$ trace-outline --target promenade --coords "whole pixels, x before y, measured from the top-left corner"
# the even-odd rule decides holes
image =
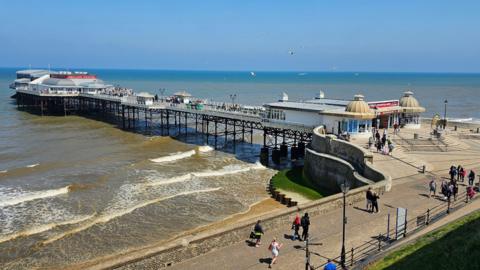
[[[439,181],[440,177],[447,177],[447,172],[451,164],[460,164],[470,170],[480,171],[480,140],[458,140],[458,133],[451,131],[446,139],[453,147],[447,152],[407,152],[401,149],[397,149],[393,156],[386,156],[374,153],[374,166],[390,173],[393,179],[392,192],[381,194],[379,203],[380,213],[371,214],[365,211],[365,202],[361,202],[347,206],[346,245],[347,252],[354,246],[358,246],[371,240],[387,230],[387,214],[391,214],[393,224],[397,207],[408,208],[408,220],[423,213],[429,208],[446,202],[433,198],[428,198],[428,183],[434,173]],[[206,269],[264,269],[268,267],[269,259],[271,255],[267,248],[273,237],[284,244],[274,269],[304,269],[305,261],[304,243],[299,241],[292,241],[287,237],[292,233],[289,226],[266,231],[260,248],[250,247],[246,242],[238,243],[174,265],[168,269]],[[325,263],[327,258],[334,258],[340,255],[342,234],[342,208],[311,218],[310,243],[319,243],[323,245],[310,245],[310,251],[314,254],[311,258],[311,265],[316,266]],[[480,201],[476,200],[459,212],[454,212],[449,216],[438,221],[431,226],[438,226],[461,214],[480,208]],[[429,171],[426,175],[419,172],[420,164],[428,164]],[[458,192],[463,192],[466,188],[462,183]],[[404,136],[410,136],[409,131],[402,131]],[[464,200],[463,196],[457,200]]]

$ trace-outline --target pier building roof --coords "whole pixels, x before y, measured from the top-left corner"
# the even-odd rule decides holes
[[[400,98],[399,103],[405,113],[418,113],[425,112],[425,108],[420,106],[420,104],[417,99],[413,96],[413,92],[411,91],[406,91],[402,97]]]

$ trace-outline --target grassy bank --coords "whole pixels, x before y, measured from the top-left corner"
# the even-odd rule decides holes
[[[303,167],[295,167],[290,169],[286,169],[278,172],[272,179],[272,182],[275,187],[283,190],[288,191],[294,192],[299,194],[310,200],[315,200],[323,197],[327,194],[322,194],[322,192],[316,189],[303,175]]]
[[[480,269],[480,210],[419,238],[416,242],[406,246],[386,256],[381,260],[368,267],[367,270],[374,270],[387,269],[391,270],[436,269]]]

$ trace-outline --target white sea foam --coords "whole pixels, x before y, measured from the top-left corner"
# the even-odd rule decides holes
[[[173,195],[168,196],[145,201],[135,205],[122,210],[120,210],[106,214],[101,215],[93,219],[78,227],[71,230],[55,236],[43,242],[43,244],[48,244],[58,240],[64,237],[87,229],[97,224],[106,223],[111,220],[125,215],[130,213],[140,208],[156,203],[173,198],[186,195],[201,193],[211,192],[220,190],[222,188],[209,188],[205,189],[181,192]]]
[[[9,171],[7,170],[1,170],[0,173],[1,174],[7,173]]]
[[[34,163],[36,164],[27,165],[26,167],[28,168],[32,168],[37,166],[41,164],[38,163]]]
[[[189,150],[191,151],[181,152],[180,152],[166,156],[157,158],[155,159],[150,159],[150,161],[157,163],[163,163],[175,161],[180,159],[184,159],[192,156],[196,154],[195,150]]]
[[[199,146],[198,148],[198,152],[200,153],[204,153],[213,151],[214,149],[213,147],[206,145],[202,145],[204,146]]]
[[[192,174],[189,173],[184,175],[173,177],[169,179],[165,179],[157,180],[153,182],[147,183],[146,186],[152,186],[165,185],[175,183],[183,182],[188,181],[192,179]]]
[[[0,237],[0,243],[1,243],[13,240],[19,237],[24,237],[48,231],[60,226],[69,225],[80,223],[90,219],[94,217],[94,215],[89,215],[87,216],[82,216],[73,219],[60,222],[53,223],[40,225],[30,228],[17,232]]]
[[[194,172],[170,178],[163,178],[155,180],[152,182],[146,183],[145,186],[152,186],[165,185],[182,182],[185,182],[193,179],[193,177],[214,177],[228,175],[236,174],[253,170],[265,169],[265,167],[258,162],[252,165],[228,165],[216,171],[212,170],[207,170],[198,172]]]
[[[210,170],[205,171],[201,172],[196,172],[192,173],[193,176],[200,177],[211,177],[228,175],[241,173],[243,172],[247,172],[251,170],[264,169],[265,167],[259,163],[255,163],[254,165],[228,165],[219,170],[214,171]]]
[[[69,190],[68,186],[60,188],[48,190],[38,191],[25,193],[13,198],[9,198],[5,200],[1,200],[0,203],[0,207],[10,206],[33,200],[41,199],[58,196],[63,194],[67,194]]]

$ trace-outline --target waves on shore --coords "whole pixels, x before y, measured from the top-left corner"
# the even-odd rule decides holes
[[[121,217],[134,211],[137,209],[166,200],[174,198],[180,196],[202,193],[212,192],[220,190],[222,188],[209,188],[203,189],[189,191],[185,191],[175,194],[163,197],[145,201],[125,209],[109,213],[104,214],[93,218],[84,224],[71,230],[65,232],[48,239],[41,244],[48,244],[54,242],[67,236],[87,229],[97,224],[106,223],[113,219]]]
[[[211,146],[205,145],[201,146],[200,146],[195,150],[191,150],[183,152],[179,152],[171,154],[167,156],[159,157],[160,158],[151,159],[149,160],[155,163],[166,163],[183,159],[191,157],[197,153],[206,153],[210,152],[214,150]]]
[[[38,191],[25,193],[13,198],[8,198],[5,200],[0,200],[0,207],[12,206],[18,204],[25,202],[41,199],[52,197],[55,197],[60,195],[67,194],[69,191],[69,186],[68,186],[60,188],[48,190]]]
[[[94,215],[90,215],[86,216],[83,216],[69,220],[59,222],[40,225],[30,228],[11,234],[6,235],[2,237],[0,237],[0,243],[1,243],[13,240],[20,237],[26,237],[32,235],[37,234],[51,230],[61,226],[70,225],[80,223],[90,219],[94,217]]]
[[[25,166],[28,168],[33,168],[40,165],[39,163],[34,163],[36,164],[32,164]]]
[[[207,170],[198,172],[194,172],[174,177],[168,179],[162,178],[146,184],[146,186],[153,186],[164,185],[188,181],[193,179],[193,177],[216,177],[235,174],[246,172],[252,170],[265,169],[265,167],[258,162],[252,165],[228,165],[216,171],[212,170]]]
[[[153,159],[151,159],[149,160],[155,163],[165,163],[174,161],[191,157],[191,156],[195,155],[196,151],[194,150],[189,150],[191,151],[181,152],[175,153],[170,155]]]
[[[202,145],[204,146],[199,146],[198,148],[198,152],[200,153],[204,153],[213,151],[214,149],[213,147],[206,145]]]

